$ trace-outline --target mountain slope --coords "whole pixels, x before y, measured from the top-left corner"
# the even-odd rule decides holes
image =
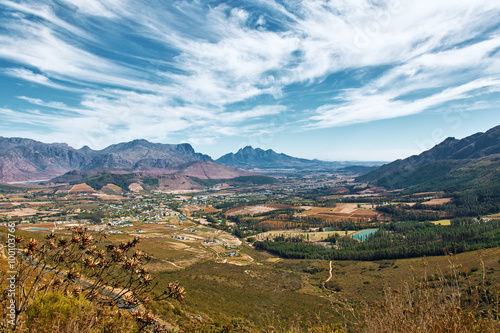
[[[66,172],[73,169],[79,169],[91,161],[93,151],[88,149],[82,150],[75,149],[65,144],[59,143],[46,144],[31,139],[15,138],[8,138],[0,137],[0,181],[6,182],[48,179]]]
[[[415,191],[438,190],[453,190],[482,185],[491,182],[496,182],[500,180],[500,125],[482,133],[477,133],[461,140],[449,138],[422,154],[413,156],[387,164],[357,179],[362,182],[371,181],[388,188],[407,188]]]
[[[196,161],[181,166],[175,174],[183,175],[193,177],[200,179],[229,179],[244,176],[252,176],[256,174],[254,173],[228,166],[220,165],[214,162],[208,161]]]
[[[29,139],[17,138],[6,138],[0,137],[0,182],[31,181],[50,179],[64,174],[72,170],[77,170],[81,171],[111,169],[134,171],[141,170],[175,168],[186,163],[198,161],[213,161],[209,156],[198,153],[188,144],[175,145],[152,143],[145,140],[135,140],[130,142],[113,145],[99,151],[93,150],[87,147],[76,149],[65,144],[59,143],[48,144]]]
[[[172,175],[192,177],[200,179],[228,179],[245,176],[254,176],[255,173],[227,166],[223,166],[211,161],[194,161],[179,165],[174,168],[164,169],[153,168],[145,170],[141,170],[137,169],[132,172],[120,169],[96,168],[89,170],[72,170],[60,176],[54,178],[49,181],[52,183],[67,183],[84,182],[89,178],[93,177],[99,174],[109,174],[120,175],[133,173],[137,174],[141,174],[145,177],[165,176],[167,177]]]
[[[308,168],[312,169],[327,168],[336,168],[341,165],[337,162],[327,162],[316,160],[311,160],[293,157],[282,153],[277,153],[270,149],[269,150],[265,150],[258,148],[254,149],[251,145],[244,148],[239,149],[237,153],[228,153],[215,161],[220,164],[233,166],[247,169],[251,169],[255,168],[260,169],[277,169],[281,168],[290,169],[303,169]]]
[[[170,168],[194,161],[211,161],[212,159],[207,155],[195,152],[191,145],[187,144],[177,144],[179,145],[168,144],[152,143],[146,140],[134,140],[134,141],[112,145],[98,152],[90,164],[85,166],[85,169],[100,168],[109,168],[135,170],[145,170],[153,168]]]

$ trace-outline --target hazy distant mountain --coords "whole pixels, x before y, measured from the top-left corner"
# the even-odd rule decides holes
[[[463,139],[448,138],[431,149],[419,155],[415,155],[402,160],[397,160],[381,167],[357,179],[360,181],[375,181],[380,185],[390,188],[411,188],[417,190],[449,190],[458,189],[500,181],[500,125],[482,133],[477,133]]]
[[[91,150],[78,150],[62,143],[56,143],[48,144],[29,139],[17,138],[8,138],[0,137],[0,181],[6,182],[19,181],[25,181],[45,179],[49,179],[73,169],[80,169],[92,160]]]
[[[277,153],[271,149],[267,150],[247,146],[247,147],[240,149],[235,153],[229,153],[216,160],[217,163],[247,169],[319,169],[335,169],[342,165],[338,162],[328,162],[317,160],[311,160],[293,157],[282,153]]]
[[[61,143],[48,144],[29,139],[17,138],[6,138],[0,137],[0,182],[31,181],[49,179],[62,175],[71,170],[77,170],[84,171],[89,170],[116,169],[133,171],[140,170],[175,168],[183,164],[196,161],[213,161],[209,156],[198,153],[188,144],[175,145],[152,143],[145,140],[135,140],[130,142],[113,145],[99,151],[93,150],[87,147],[76,149]]]
[[[198,161],[212,161],[210,156],[195,152],[191,145],[186,143],[177,145],[169,144],[152,143],[146,140],[134,140],[134,141],[112,145],[100,151],[95,152],[90,164],[86,165],[84,169],[101,168],[105,168],[135,170],[147,170],[153,168],[172,168],[189,162]]]
[[[244,176],[252,176],[256,174],[254,173],[233,167],[221,165],[211,161],[195,161],[197,162],[192,162],[179,166],[177,171],[174,173],[201,179],[229,179]]]

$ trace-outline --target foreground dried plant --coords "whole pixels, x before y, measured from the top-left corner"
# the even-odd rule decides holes
[[[28,307],[35,299],[54,292],[72,296],[81,296],[95,304],[113,306],[123,309],[137,309],[135,316],[141,327],[155,326],[155,322],[150,314],[143,311],[142,304],[150,300],[151,292],[158,284],[144,267],[151,259],[150,255],[132,249],[141,241],[137,237],[130,241],[117,245],[109,244],[104,246],[106,234],[90,233],[86,228],[70,228],[71,235],[67,237],[57,236],[53,233],[47,236],[44,242],[33,239],[26,240],[21,237],[16,238],[18,250],[15,279],[16,283],[15,302],[16,325],[10,328],[16,329],[21,320],[26,318],[26,311]],[[185,292],[178,282],[171,282],[167,289],[153,300],[160,300],[169,298],[184,299]],[[0,301],[3,307],[9,300],[3,291]],[[9,327],[0,327],[3,331]]]

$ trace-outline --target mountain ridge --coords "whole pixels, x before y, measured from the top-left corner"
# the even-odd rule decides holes
[[[278,168],[291,169],[306,169],[304,168],[317,169],[326,168],[335,169],[342,165],[338,162],[329,162],[317,160],[318,159],[311,160],[289,156],[283,153],[276,153],[273,149],[264,150],[260,148],[254,148],[251,146],[247,146],[239,149],[236,153],[229,153],[222,156],[216,160],[217,163],[247,169],[274,169]]]
[[[384,165],[356,179],[361,182],[374,182],[380,185],[391,189],[400,188],[413,189],[417,191],[436,190],[455,190],[477,185],[489,181],[495,181],[500,180],[500,125],[483,132],[475,133],[460,140],[450,137],[428,150],[418,155],[414,155],[404,159],[400,159]]]
[[[43,143],[32,139],[0,137],[0,182],[16,182],[45,180],[60,176],[70,171],[75,170],[85,171],[95,169],[115,169],[132,171],[136,170],[163,169],[175,168],[186,163],[196,161],[205,161],[214,162],[210,156],[195,152],[191,144],[183,143],[178,145],[153,143],[143,139],[112,145],[100,150],[94,150],[86,146],[76,149],[64,143]]]

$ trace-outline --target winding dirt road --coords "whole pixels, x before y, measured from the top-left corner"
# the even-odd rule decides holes
[[[330,265],[329,274],[329,278],[324,282],[326,283],[330,281],[332,277],[332,262],[331,260],[329,264]]]

